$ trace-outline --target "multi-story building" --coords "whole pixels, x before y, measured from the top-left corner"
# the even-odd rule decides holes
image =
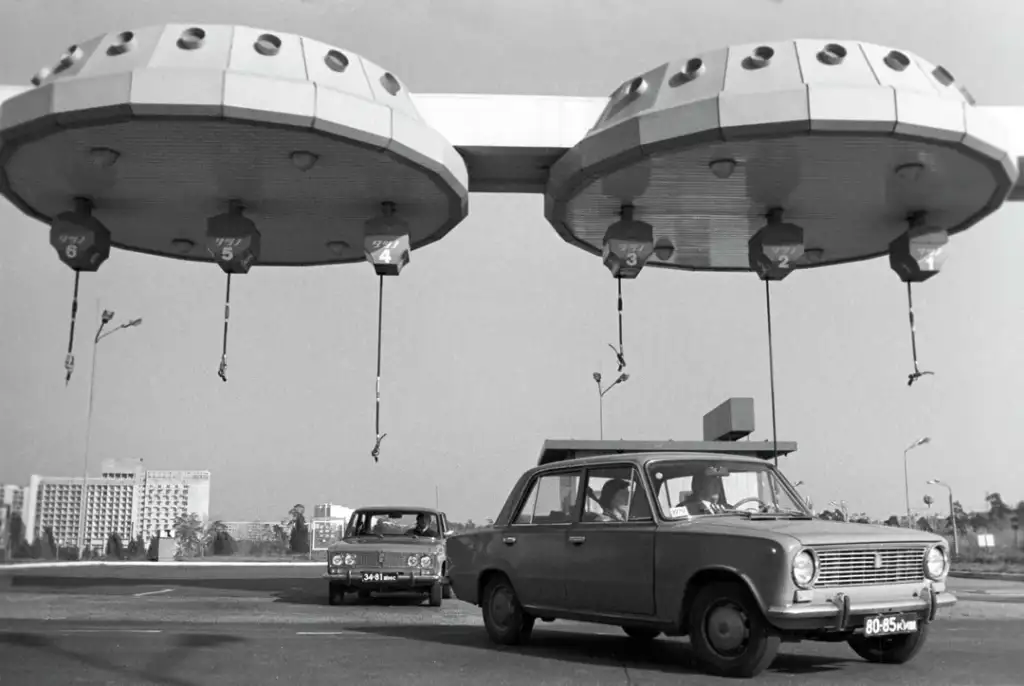
[[[225,521],[221,523],[229,535],[236,541],[260,541],[266,538],[265,528],[271,524],[260,521],[237,521],[227,522]]]
[[[85,540],[92,548],[102,548],[110,534],[117,533],[126,541],[134,537],[133,515],[137,507],[138,490],[135,478],[89,478],[84,490],[82,477],[47,477],[31,475],[24,513],[26,538],[30,543],[48,527],[52,528],[54,540],[57,545],[78,545],[81,526],[83,489],[87,494],[84,526]]]
[[[10,514],[21,514],[23,510],[25,493],[27,489],[21,486],[6,484],[0,484],[0,506],[7,506]]]
[[[139,532],[146,538],[159,534],[164,536],[171,535],[175,520],[180,515],[197,514],[204,523],[209,519],[210,471],[202,471],[146,471],[141,486],[141,505],[138,516]]]
[[[47,477],[33,475],[26,490],[23,515],[27,539],[30,543],[48,527],[52,527],[55,542],[59,545],[79,545],[82,511],[82,491],[86,490],[85,525],[85,543],[94,549],[102,549],[111,533],[118,533],[124,542],[141,535],[146,540],[157,534],[167,535],[173,530],[175,518],[195,512],[204,521],[208,520],[210,471],[167,471],[143,470],[141,464],[128,464],[105,461],[101,477],[90,477],[84,490],[82,477]]]

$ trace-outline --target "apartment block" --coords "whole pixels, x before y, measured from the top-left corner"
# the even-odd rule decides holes
[[[26,488],[22,486],[7,484],[0,484],[0,506],[7,506],[9,514],[21,514],[23,510]]]
[[[86,498],[84,517],[85,544],[94,549],[102,549],[111,533],[118,533],[125,542],[140,535],[147,540],[157,534],[167,535],[172,532],[175,518],[196,512],[204,522],[209,516],[210,472],[202,470],[144,470],[141,463],[123,463],[104,461],[101,477],[88,477],[83,488],[83,477],[48,477],[33,475],[25,492],[23,508],[27,540],[31,542],[48,527],[52,527],[55,542],[59,545],[78,545],[81,526],[83,490]]]

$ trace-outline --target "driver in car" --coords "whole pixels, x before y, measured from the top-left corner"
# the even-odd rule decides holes
[[[416,525],[405,533],[409,535],[438,538],[438,533],[430,528],[430,516],[426,513],[418,513],[416,521]]]
[[[678,506],[686,507],[691,515],[706,514],[714,514],[726,511],[731,508],[725,501],[721,477],[709,475],[701,472],[692,476],[692,493]]]

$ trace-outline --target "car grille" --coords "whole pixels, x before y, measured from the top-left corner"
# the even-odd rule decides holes
[[[407,560],[410,554],[390,552],[385,554],[382,566],[378,552],[362,552],[356,553],[356,562],[354,566],[359,567],[381,568],[380,567],[392,568],[396,567],[403,568],[407,567]]]
[[[861,586],[918,582],[924,579],[923,569],[925,550],[922,546],[906,546],[902,547],[835,549],[816,550],[819,571],[815,587]]]

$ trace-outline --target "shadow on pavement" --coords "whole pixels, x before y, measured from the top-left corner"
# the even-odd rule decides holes
[[[24,591],[38,590],[50,593],[89,593],[121,595],[127,595],[136,590],[174,588],[240,592],[269,595],[277,602],[301,605],[328,605],[328,584],[320,578],[290,578],[282,577],[212,578],[206,577],[134,578],[127,576],[96,576],[83,577],[33,574],[24,576],[18,575],[10,577],[11,587]],[[416,606],[424,603],[425,599],[422,594],[401,593],[393,595],[375,595],[370,599],[358,598],[354,593],[346,596],[346,605],[400,606]]]
[[[516,647],[497,646],[491,642],[482,627],[401,625],[397,626],[351,626],[350,631],[489,651],[504,652],[593,665],[634,667],[668,673],[700,673],[688,643],[662,638],[648,644],[639,644],[626,637],[575,633],[559,630],[552,631],[537,627],[528,645]],[[811,655],[779,654],[768,671],[792,675],[820,675],[835,671],[852,660]]]
[[[75,664],[79,667],[115,675],[135,681],[159,684],[163,686],[199,686],[194,682],[173,676],[172,672],[186,661],[192,651],[204,648],[215,648],[222,645],[243,642],[241,637],[219,634],[192,633],[174,636],[169,649],[138,669],[117,663],[94,652],[88,653],[74,651],[60,645],[61,637],[35,633],[13,633],[0,633],[0,647],[29,649],[43,654],[43,658],[59,658]]]

